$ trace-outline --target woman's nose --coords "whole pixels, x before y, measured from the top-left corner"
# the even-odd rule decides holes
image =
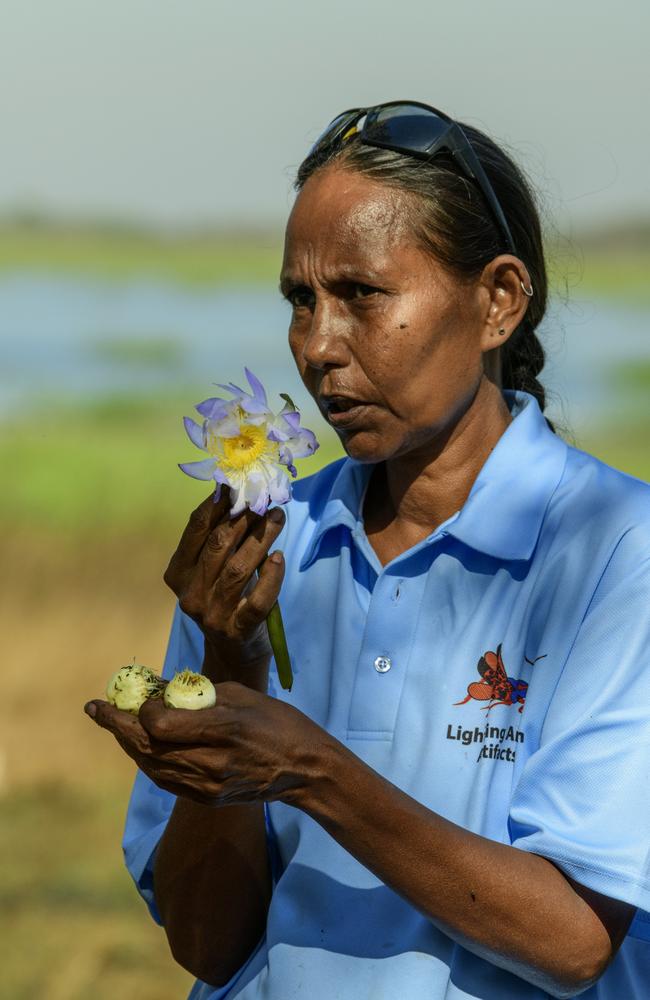
[[[321,370],[331,366],[339,367],[344,366],[348,363],[349,355],[344,319],[336,314],[336,310],[317,302],[313,312],[309,329],[302,348],[302,354],[305,361],[310,367]]]

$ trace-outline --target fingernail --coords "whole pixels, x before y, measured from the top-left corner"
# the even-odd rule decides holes
[[[96,706],[93,702],[89,702],[84,706],[84,710],[87,715],[93,719],[95,718],[97,710]]]
[[[276,564],[280,564],[282,561],[282,553],[280,550],[276,550],[270,555],[269,559],[272,563]]]
[[[276,523],[279,523],[283,521],[284,517],[282,510],[278,507],[272,509],[269,515],[270,520]]]

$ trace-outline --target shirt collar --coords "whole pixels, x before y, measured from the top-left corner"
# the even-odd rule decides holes
[[[461,510],[445,524],[446,532],[473,549],[503,560],[528,560],[534,551],[547,507],[563,473],[567,452],[567,445],[550,430],[535,398],[525,392],[504,390],[503,394],[513,418],[480,471]],[[332,527],[346,524],[352,532],[363,530],[362,507],[368,482],[374,466],[347,459],[342,463],[321,516],[309,540],[300,567],[305,569],[317,556],[321,540]],[[433,541],[437,528],[426,541]]]

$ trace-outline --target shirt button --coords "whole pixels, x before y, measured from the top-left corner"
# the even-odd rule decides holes
[[[377,672],[381,673],[385,673],[390,670],[392,664],[390,658],[383,656],[378,656],[374,661],[374,667]]]

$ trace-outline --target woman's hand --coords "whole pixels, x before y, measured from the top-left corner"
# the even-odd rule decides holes
[[[205,636],[207,668],[203,671],[217,681],[237,676],[237,667],[269,658],[271,652],[265,620],[278,597],[284,573],[283,555],[277,552],[264,562],[271,546],[282,530],[285,515],[280,508],[275,508],[262,517],[248,510],[231,520],[229,490],[223,487],[221,499],[215,504],[211,495],[193,511],[164,575],[164,580],[178,598],[181,609],[195,621]],[[225,677],[210,667],[212,661],[229,666]],[[258,581],[252,578],[262,562]]]
[[[205,805],[216,806],[278,800],[291,802],[314,773],[317,747],[334,739],[295,707],[235,682],[216,684],[217,702],[213,708],[194,711],[166,708],[160,698],[143,703],[138,717],[119,710],[104,701],[91,701],[85,709],[100,726],[112,732],[120,746],[155,784],[173,794]]]

